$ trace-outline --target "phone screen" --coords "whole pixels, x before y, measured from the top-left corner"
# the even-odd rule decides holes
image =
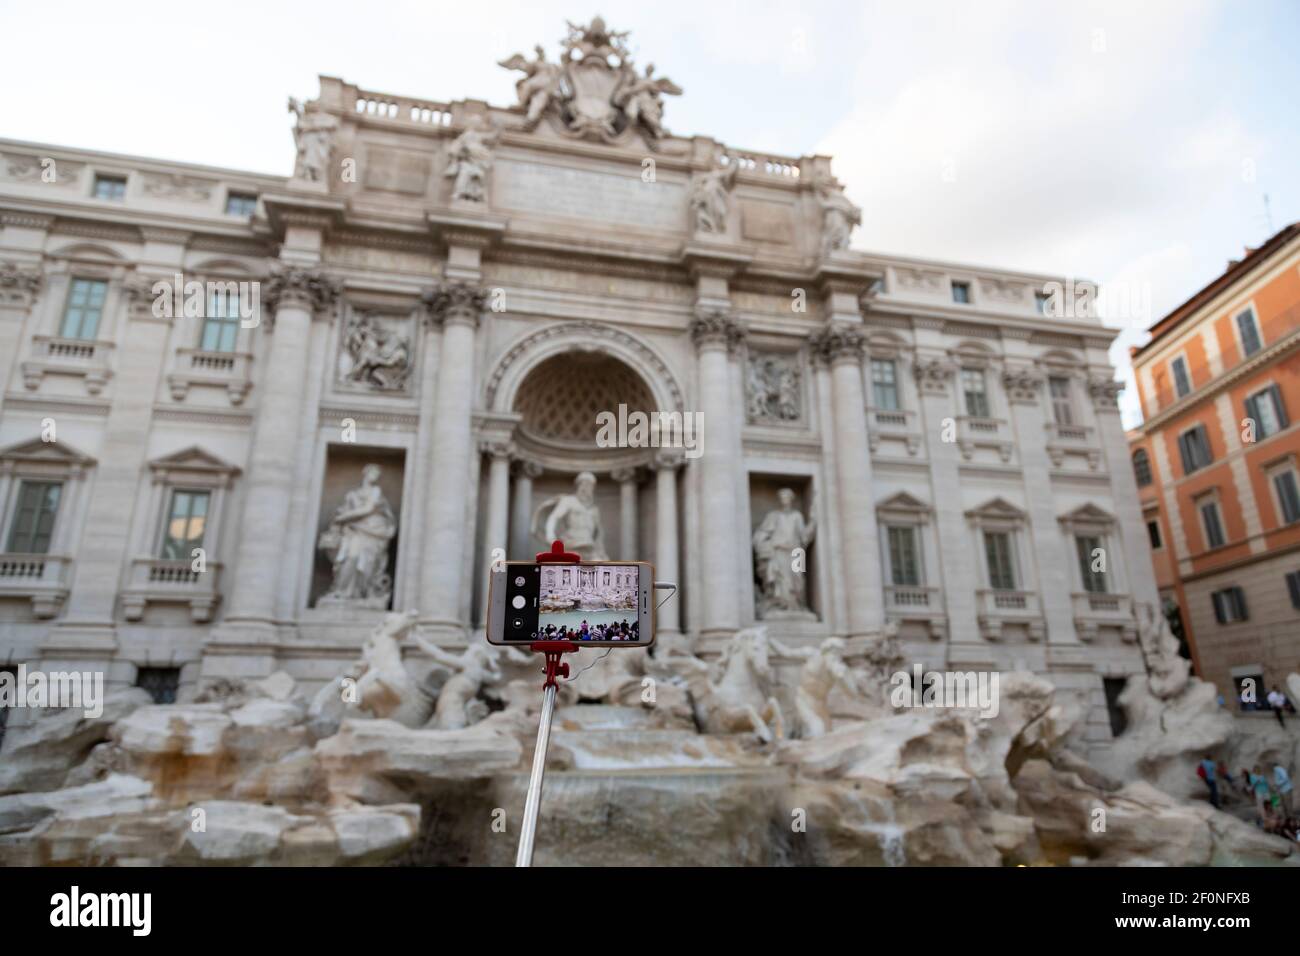
[[[542,640],[559,640],[644,643],[638,609],[640,598],[642,564],[569,565],[565,564],[507,564],[505,571],[505,591],[503,640],[510,642],[528,642]]]

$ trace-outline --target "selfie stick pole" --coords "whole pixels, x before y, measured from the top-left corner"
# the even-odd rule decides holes
[[[568,678],[569,666],[561,661],[562,654],[579,651],[579,646],[570,641],[537,641],[530,645],[531,651],[545,654],[545,678],[542,707],[516,860],[516,867],[531,867],[533,849],[551,727],[558,687],[556,677]],[[577,554],[564,551],[563,542],[556,540],[550,551],[536,554],[536,563],[580,563],[581,557]]]

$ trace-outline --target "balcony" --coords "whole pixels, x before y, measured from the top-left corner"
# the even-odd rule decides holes
[[[1052,422],[1046,424],[1046,446],[1049,457],[1055,467],[1061,467],[1067,456],[1074,455],[1085,457],[1090,470],[1097,470],[1100,463],[1100,450],[1094,437],[1094,429],[1088,426],[1065,425]]]
[[[168,375],[167,381],[172,398],[176,401],[184,401],[191,387],[199,385],[226,389],[231,405],[240,405],[251,387],[250,369],[252,357],[249,353],[208,351],[199,349],[178,349],[173,371]]]
[[[87,391],[91,396],[100,394],[112,374],[110,366],[110,355],[113,347],[112,343],[89,339],[76,339],[48,336],[33,336],[31,356],[20,365],[25,387],[30,390],[38,390],[46,374],[55,374],[82,377]]]
[[[893,585],[885,587],[885,602],[888,617],[902,622],[913,621],[923,623],[928,629],[929,637],[934,640],[941,640],[946,634],[946,613],[939,588],[926,586]]]
[[[986,448],[995,450],[1003,463],[1010,462],[1013,452],[1014,444],[1010,437],[1008,421],[1001,419],[970,416],[960,416],[956,419],[957,425],[957,440],[964,459],[971,460],[977,448]]]
[[[64,556],[46,554],[0,553],[0,598],[31,598],[34,616],[40,620],[56,617],[68,593],[72,559]]]
[[[921,445],[922,437],[916,423],[917,415],[913,410],[893,410],[870,408],[868,412],[868,430],[870,451],[875,453],[884,440],[904,442],[908,454],[915,457]]]
[[[190,606],[191,619],[196,623],[207,623],[212,619],[215,607],[220,598],[218,587],[221,565],[209,563],[205,571],[195,571],[190,560],[170,560],[147,558],[133,560],[128,588],[121,595],[124,615],[129,622],[142,620],[147,604],[186,604]]]
[[[987,640],[1001,640],[1006,625],[1024,626],[1030,640],[1039,641],[1045,636],[1045,624],[1038,595],[1033,592],[1010,590],[983,589],[976,592],[978,619],[981,633]]]
[[[1111,627],[1119,630],[1123,639],[1128,642],[1136,641],[1137,631],[1131,595],[1088,592],[1077,592],[1072,595],[1073,615],[1077,632],[1081,640],[1088,642],[1094,640],[1102,627]]]

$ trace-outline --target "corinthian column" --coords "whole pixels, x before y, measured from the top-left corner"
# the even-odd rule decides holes
[[[225,619],[230,623],[272,624],[279,588],[291,586],[281,570],[285,567],[284,542],[289,532],[289,519],[294,488],[294,460],[299,446],[312,319],[333,306],[338,294],[338,286],[315,270],[283,267],[265,285],[263,299],[267,306],[260,318],[263,334],[270,334],[271,340],[262,377],[240,529],[230,611]]]
[[[531,560],[538,549],[532,546],[530,527],[532,508],[532,490],[533,480],[542,474],[543,469],[536,461],[520,460],[517,465],[514,488],[511,520],[509,558],[513,560]]]
[[[639,548],[637,530],[637,471],[634,467],[614,470],[610,477],[620,485],[620,553],[623,560],[635,561],[639,557],[638,552]]]
[[[862,333],[851,325],[833,322],[813,336],[813,351],[830,366],[839,509],[843,529],[842,546],[845,562],[844,575],[847,595],[847,630],[850,638],[874,634],[883,624],[883,596],[875,506],[872,494],[872,465],[869,451],[862,371],[864,340]]]
[[[676,451],[665,450],[659,452],[650,465],[656,473],[656,531],[655,564],[657,579],[676,583],[680,590],[679,565],[677,486],[676,472],[682,463],[682,456]],[[680,606],[681,596],[680,592],[671,596],[657,613],[657,632],[660,637],[680,635]]]
[[[723,309],[700,309],[689,328],[698,350],[700,409],[703,416],[703,453],[698,460],[702,471],[700,513],[701,521],[703,584],[700,636],[704,638],[729,636],[740,627],[739,578],[740,557],[736,552],[737,535],[734,470],[741,465],[735,458],[733,432],[735,422],[728,355],[743,342],[743,330]]]
[[[0,354],[6,357],[0,360],[0,404],[7,391],[9,378],[15,365],[24,326],[32,303],[39,294],[43,284],[43,276],[39,266],[0,262]]]
[[[509,482],[510,461],[516,449],[507,441],[485,441],[480,448],[489,457],[488,510],[484,533],[484,555],[490,563],[494,558],[493,552],[499,548],[505,555],[508,540]]]
[[[481,289],[464,282],[451,282],[437,289],[429,299],[432,320],[443,328],[435,401],[432,412],[434,416],[422,584],[428,622],[449,637],[463,638],[465,624],[460,615],[462,588],[471,579],[463,577],[463,568],[474,560],[472,542],[467,540],[467,503],[475,500],[468,485],[473,444],[471,413],[473,397],[473,357],[475,353],[475,336],[486,296]]]

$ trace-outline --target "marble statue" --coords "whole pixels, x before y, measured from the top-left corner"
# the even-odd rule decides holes
[[[1168,620],[1158,607],[1142,606],[1139,617],[1139,644],[1148,674],[1147,682],[1151,695],[1160,700],[1167,700],[1177,696],[1188,685],[1192,663],[1179,654],[1179,645],[1170,628]]]
[[[424,726],[433,711],[433,699],[410,675],[403,663],[400,642],[414,627],[417,615],[414,610],[405,612],[388,612],[369,635],[362,649],[362,661],[364,668],[356,679],[356,703],[359,709],[378,718],[391,719],[411,728]],[[342,698],[341,689],[336,681],[326,687]]]
[[[391,597],[392,580],[388,574],[388,547],[397,530],[397,523],[390,505],[378,483],[381,473],[379,465],[369,464],[362,470],[362,484],[348,492],[319,539],[319,548],[332,552],[333,581],[329,592],[320,599],[320,603],[336,603],[368,608],[385,608]]]
[[[769,618],[790,612],[808,612],[806,570],[795,570],[793,552],[796,548],[806,549],[815,536],[815,518],[806,519],[794,508],[795,494],[790,488],[783,488],[778,493],[779,508],[769,511],[754,533],[752,539],[759,582],[758,612],[760,617]]]
[[[792,357],[751,353],[748,367],[746,401],[748,417],[752,422],[793,422],[801,419],[801,373],[796,359]]]
[[[769,637],[769,642],[773,648],[785,656],[803,660],[796,690],[795,702],[798,733],[804,739],[822,736],[831,730],[832,722],[829,700],[831,693],[837,686],[852,694],[860,693],[860,679],[844,660],[848,644],[841,638],[831,637],[824,639],[818,647],[797,649],[789,648]]]
[[[667,78],[654,76],[654,64],[647,64],[643,78],[638,76],[629,68],[630,82],[625,82],[613,99],[613,104],[623,109],[629,126],[641,125],[653,139],[661,139],[665,132],[662,125],[663,104],[661,98],[663,94],[680,95],[683,90]]]
[[[449,146],[447,167],[444,175],[448,178],[453,178],[452,199],[457,201],[481,203],[486,200],[486,176],[492,166],[491,147],[495,145],[499,134],[483,117],[472,117],[463,132]]]
[[[861,210],[848,199],[842,188],[837,188],[828,183],[822,182],[817,187],[817,196],[823,215],[822,254],[827,255],[835,251],[848,248],[853,227],[861,224]]]
[[[686,677],[699,725],[710,734],[754,733],[765,744],[785,736],[784,721],[780,706],[773,693],[775,676],[769,660],[771,645],[764,628],[741,630],[725,645],[719,658],[711,668],[698,667]]]
[[[730,203],[730,192],[734,184],[738,167],[732,163],[725,167],[720,167],[697,176],[692,184],[689,200],[694,229],[697,233],[712,234],[721,234],[726,232],[726,221]]]
[[[478,722],[488,715],[487,705],[479,699],[479,694],[487,685],[499,682],[503,679],[498,654],[516,663],[529,664],[532,659],[526,654],[513,648],[495,648],[485,643],[473,643],[458,655],[450,653],[429,641],[416,632],[413,636],[415,641],[434,661],[452,672],[440,690],[429,727],[438,730],[459,730]]]
[[[374,316],[363,314],[353,318],[349,324],[344,343],[344,351],[341,357],[341,379],[346,382],[367,385],[377,390],[399,391],[405,388],[410,371],[410,350],[407,336],[386,328]]]
[[[533,521],[533,534],[548,542],[562,539],[567,550],[580,554],[585,561],[607,561],[609,556],[604,543],[600,512],[595,500],[596,477],[589,472],[582,472],[574,480],[575,493],[550,498],[537,509]],[[539,519],[549,511],[541,530],[545,532],[539,536]]]
[[[288,101],[289,111],[295,114],[296,120],[293,132],[297,151],[294,177],[312,182],[326,183],[334,134],[338,126],[337,118],[321,110],[314,100],[304,104],[292,97]]]
[[[526,119],[525,128],[531,129],[536,126],[548,106],[560,97],[564,70],[560,64],[547,61],[543,48],[538,44],[535,48],[536,59],[530,61],[518,52],[506,60],[498,61],[498,65],[508,69],[521,71],[526,75],[516,82],[518,104],[526,109]]]

